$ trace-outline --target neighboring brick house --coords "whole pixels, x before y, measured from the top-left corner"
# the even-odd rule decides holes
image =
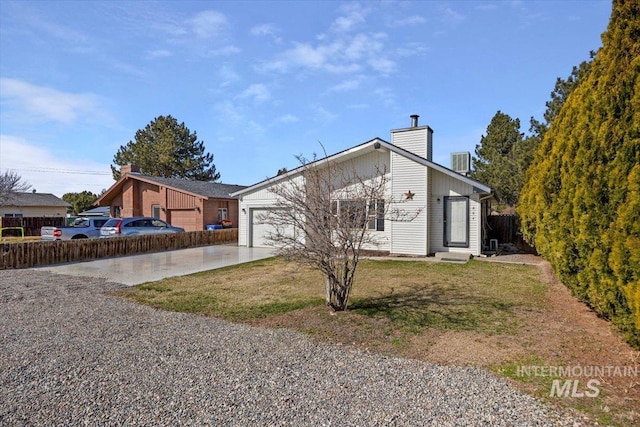
[[[0,216],[5,217],[66,217],[67,210],[70,206],[70,204],[50,193],[20,192],[9,194],[5,201],[0,203]]]
[[[236,197],[231,197],[230,193],[244,189],[245,186],[172,178],[153,177],[140,174],[138,166],[128,165],[121,168],[121,178],[96,201],[94,205],[110,207],[110,215],[116,217],[150,216],[160,218],[176,226],[182,227],[187,231],[205,230],[207,225],[220,224],[222,220],[231,221],[231,227],[238,227],[238,201]]]

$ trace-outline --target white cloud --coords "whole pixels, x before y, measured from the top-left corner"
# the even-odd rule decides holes
[[[389,74],[396,70],[396,63],[388,58],[380,57],[375,57],[368,61],[369,65],[375,70],[383,74]]]
[[[334,74],[349,74],[361,72],[364,68],[373,66],[373,70],[386,74],[395,70],[395,63],[391,60],[384,57],[384,45],[383,40],[388,36],[383,33],[367,34],[362,33],[342,38],[331,41],[325,40],[315,46],[309,43],[302,43],[296,42],[292,48],[283,52],[275,59],[266,63],[261,67],[263,71],[271,71],[284,73],[298,69],[305,69],[315,71],[323,71]]]
[[[396,70],[396,65],[391,56],[397,53],[393,50],[387,52],[385,43],[388,37],[387,33],[376,31],[369,32],[363,31],[353,32],[365,24],[368,16],[371,12],[370,8],[358,3],[343,3],[339,8],[340,15],[326,32],[316,33],[315,41],[293,41],[291,46],[263,63],[257,67],[258,71],[284,73],[304,71],[313,72],[323,72],[333,74],[348,74],[361,73],[366,70],[376,73],[388,74]],[[274,29],[268,24],[252,28],[252,34],[268,34]],[[415,17],[409,21],[417,23],[421,20]]]
[[[275,121],[279,123],[285,123],[283,124],[298,122],[299,118],[291,114],[286,114],[276,118]]]
[[[46,87],[33,85],[18,79],[0,78],[0,96],[4,104],[8,105],[9,109],[5,108],[3,113],[18,118],[22,120],[26,118],[42,122],[51,121],[69,124],[97,115],[103,118],[106,114],[101,107],[102,102],[101,98],[93,94],[73,94]]]
[[[219,12],[210,10],[200,12],[188,22],[192,25],[192,31],[199,37],[205,39],[217,37],[225,31],[228,25],[228,21],[225,15]]]
[[[314,114],[314,116],[313,117],[315,121],[324,122],[324,123],[334,121],[337,117],[337,115],[329,111],[323,107],[321,106],[315,106],[313,110]]]
[[[221,88],[227,87],[240,80],[241,78],[240,74],[236,72],[234,68],[227,64],[223,64],[217,73],[219,77],[220,81],[219,86]]]
[[[23,138],[0,134],[0,172],[10,169],[15,171],[29,184],[40,193],[53,193],[59,197],[68,192],[80,192],[86,190],[98,193],[103,189],[108,188],[114,183],[112,178],[109,164],[103,164],[91,161],[83,160],[81,164],[60,157],[50,150],[37,146]],[[56,159],[53,164],[50,159]]]
[[[227,56],[236,54],[242,51],[241,50],[241,49],[234,45],[228,45],[215,49],[211,49],[207,51],[207,55],[210,56]]]
[[[475,6],[476,9],[485,11],[489,10],[493,10],[497,9],[498,6],[496,4],[488,3],[480,3]]]
[[[156,50],[148,51],[146,57],[150,59],[163,58],[165,58],[173,56],[173,54],[171,51],[164,49],[158,49]]]
[[[337,18],[332,25],[332,30],[339,32],[345,32],[350,31],[366,21],[366,17],[369,12],[369,10],[357,3],[348,3],[342,5],[341,10],[344,14],[344,15]]]
[[[389,88],[379,88],[374,91],[374,94],[380,99],[380,103],[385,106],[389,107],[395,105],[395,95],[394,91]]]
[[[270,99],[271,95],[267,87],[263,84],[252,84],[239,95],[238,98],[243,99],[249,99],[258,104],[262,103]]]
[[[375,55],[382,50],[383,44],[379,41],[365,34],[357,34],[347,45],[344,50],[344,55],[347,60],[358,60],[369,55]]]
[[[415,15],[400,19],[389,22],[388,27],[404,27],[416,25],[420,25],[429,21],[425,18],[418,15]]]
[[[453,9],[454,8],[448,7],[442,7],[440,10],[441,14],[441,18],[443,22],[453,25],[456,25],[463,21],[466,17]]]
[[[221,122],[226,123],[230,125],[238,125],[244,122],[245,116],[233,102],[227,100],[216,104],[215,108],[218,113]]]
[[[150,27],[158,30],[162,32],[167,34],[172,37],[180,37],[187,36],[188,32],[184,25],[181,25],[180,23],[168,21],[157,20],[151,22]]]
[[[280,33],[280,29],[276,25],[269,23],[265,24],[261,24],[250,29],[250,34],[257,37],[269,36],[273,38],[276,43],[280,43],[282,40],[278,33]]]
[[[395,50],[396,54],[402,57],[408,57],[412,56],[421,55],[425,53],[430,50],[426,47],[420,43],[412,42],[414,43],[409,43],[405,46],[399,47]]]
[[[294,48],[288,51],[283,55],[286,60],[293,65],[309,68],[314,68],[318,69],[324,67],[328,60],[328,59],[338,48],[336,44],[332,45],[322,45],[315,48],[308,44],[296,43]]]
[[[24,22],[35,31],[43,33],[49,38],[57,39],[64,42],[74,50],[77,49],[85,49],[92,50],[89,37],[85,34],[69,26],[60,25],[58,24],[42,18],[38,15],[24,11]]]
[[[358,79],[349,79],[331,87],[330,90],[336,92],[345,92],[354,90],[359,88],[360,86],[360,80]]]

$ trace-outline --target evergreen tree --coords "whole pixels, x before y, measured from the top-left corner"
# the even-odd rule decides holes
[[[121,146],[114,157],[111,169],[115,180],[120,179],[120,166],[128,164],[134,164],[140,167],[141,174],[169,178],[185,178],[203,181],[217,181],[220,177],[213,163],[213,154],[205,153],[204,142],[198,141],[196,132],[191,133],[184,123],[180,123],[170,115],[156,117],[142,130],[138,130],[135,135],[135,141],[129,141],[126,146]]]
[[[65,193],[62,197],[63,200],[72,205],[72,213],[76,215],[80,214],[82,212],[92,208],[93,204],[99,196],[91,192],[86,190],[81,192]]]
[[[473,157],[473,168],[472,177],[491,186],[499,202],[508,205],[513,205],[517,202],[523,179],[523,173],[518,166],[517,155],[523,140],[523,135],[520,131],[520,119],[514,119],[498,110],[488,126],[486,134],[481,137],[480,144],[476,145],[475,153],[477,157]]]
[[[637,0],[615,0],[609,26],[603,36],[603,46],[592,61],[589,71],[580,78],[546,131],[529,170],[518,208],[525,236],[551,263],[563,282],[580,298],[592,306],[600,315],[613,321],[633,345],[640,347],[640,7]]]

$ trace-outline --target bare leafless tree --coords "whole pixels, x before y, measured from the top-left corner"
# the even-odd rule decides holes
[[[270,190],[276,197],[275,207],[256,217],[257,223],[270,224],[273,231],[266,236],[267,241],[276,249],[277,253],[287,258],[311,265],[321,271],[326,279],[326,304],[334,311],[346,311],[362,249],[376,250],[382,242],[385,219],[396,221],[409,221],[415,218],[420,212],[406,212],[399,209],[400,204],[389,196],[389,175],[385,164],[371,165],[368,171],[349,161],[338,163],[325,159],[311,162],[302,157],[298,157],[301,167],[290,173],[286,180],[274,186]]]
[[[31,187],[31,185],[22,180],[22,177],[14,171],[10,170],[6,170],[6,171],[0,174],[0,204],[7,203],[12,193],[23,192],[27,192]]]

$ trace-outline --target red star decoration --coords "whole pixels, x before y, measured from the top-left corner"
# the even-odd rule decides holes
[[[413,200],[413,198],[415,194],[416,193],[412,193],[410,189],[406,194],[405,192],[406,200]]]

